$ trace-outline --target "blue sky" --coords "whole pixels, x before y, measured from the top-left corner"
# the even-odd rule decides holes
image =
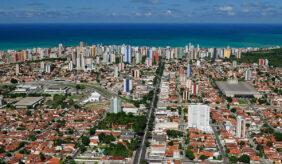
[[[0,0],[0,23],[84,23],[161,23],[278,23],[282,23],[282,0]]]

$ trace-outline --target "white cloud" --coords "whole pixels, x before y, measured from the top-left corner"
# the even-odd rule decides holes
[[[136,11],[135,16],[142,16],[142,14],[138,12],[137,13]]]
[[[172,15],[172,11],[170,10],[166,10],[165,13],[167,15]]]
[[[152,16],[152,14],[149,10],[149,12],[146,12],[144,15],[148,17]]]
[[[218,10],[222,12],[224,12],[228,15],[232,16],[235,15],[234,7],[229,5],[224,5],[226,6],[219,6]]]

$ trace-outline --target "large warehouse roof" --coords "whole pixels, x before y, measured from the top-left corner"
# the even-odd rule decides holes
[[[243,82],[235,80],[229,80],[227,81],[217,81],[216,84],[220,90],[223,94],[229,97],[240,96],[249,96],[260,97],[260,94],[256,91],[257,90],[245,82]]]

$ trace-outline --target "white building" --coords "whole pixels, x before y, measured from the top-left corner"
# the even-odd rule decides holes
[[[87,98],[87,99],[82,102],[83,103],[85,104],[91,102],[89,103],[93,102],[97,102],[100,101],[101,95],[99,93],[95,92],[91,93],[91,96]]]
[[[51,73],[51,63],[50,65],[49,63],[45,65],[45,70],[43,70],[47,73]]]
[[[113,97],[111,100],[111,112],[113,113],[117,113],[121,112],[121,100],[117,97]]]
[[[237,118],[236,133],[236,137],[241,138],[245,138],[246,136],[246,121],[242,116],[238,116]]]
[[[18,75],[20,71],[20,67],[19,64],[16,64],[16,69],[15,73],[16,71],[16,75]]]
[[[55,86],[50,86],[45,88],[44,91],[44,93],[51,94],[51,95],[56,94],[66,94],[68,93],[70,89],[69,87],[54,85]]]
[[[114,77],[117,78],[119,77],[119,70],[118,66],[115,66],[114,69]]]
[[[4,96],[0,95],[0,108],[3,104],[3,97]]]
[[[251,73],[252,73],[250,69],[247,69],[245,72],[245,81],[250,81],[251,79]]]
[[[194,105],[189,105],[188,108],[188,127],[191,128],[196,128],[202,131],[209,132],[211,131],[210,124],[209,126],[210,116],[210,107],[206,105],[196,104]]]
[[[128,113],[137,114],[138,112],[138,108],[125,108],[125,107],[121,110],[124,112],[128,114]]]
[[[73,70],[73,63],[74,62],[70,61],[68,67],[70,72],[71,71]]]

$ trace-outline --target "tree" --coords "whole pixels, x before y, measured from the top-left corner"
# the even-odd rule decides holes
[[[5,153],[5,149],[2,147],[0,147],[0,154],[3,153]]]
[[[45,161],[46,159],[45,155],[41,152],[40,155],[39,153],[40,159],[41,161]]]
[[[194,154],[190,148],[187,148],[185,152],[186,157],[190,159],[190,160],[194,160],[195,159],[195,155]]]
[[[86,147],[83,145],[79,145],[79,148],[82,154],[83,153],[86,151]]]
[[[236,156],[230,156],[229,159],[230,162],[233,163],[237,163],[238,159]]]
[[[175,138],[182,137],[183,136],[183,132],[175,130],[167,130],[167,132],[166,132],[169,138]]]
[[[234,108],[232,108],[231,111],[232,113],[236,113],[236,109]]]
[[[31,141],[35,141],[36,140],[36,136],[34,135],[30,135],[29,138]]]
[[[86,88],[85,85],[79,84],[77,84],[76,87],[77,90],[82,90]]]
[[[70,128],[68,128],[66,132],[66,134],[69,134],[70,135],[74,133],[74,130]]]
[[[22,154],[28,154],[32,153],[28,150],[24,148],[25,149],[20,150],[19,153]]]
[[[11,152],[7,152],[4,154],[8,157],[11,157],[12,156]]]
[[[82,143],[84,146],[88,146],[90,142],[90,138],[86,136],[83,136],[81,137]]]
[[[56,139],[54,142],[55,147],[56,146],[59,146],[63,144],[64,141],[61,139]]]
[[[276,132],[274,134],[276,140],[278,141],[282,141],[282,133]]]
[[[244,154],[238,159],[240,162],[246,163],[250,163],[250,157],[248,155]]]
[[[93,127],[92,128],[91,127],[89,131],[90,135],[95,135],[96,131],[96,129],[97,128]]]
[[[230,103],[232,102],[232,98],[231,97],[227,97],[226,100],[229,104]]]
[[[125,145],[124,147],[124,145],[120,143],[116,144],[112,144],[112,143],[107,147],[105,149],[104,154],[107,155],[113,156],[116,157],[127,157],[129,156],[129,152],[126,147]]]
[[[112,142],[113,141],[115,141],[115,137],[114,136],[110,134],[111,135],[107,135],[103,133],[102,133],[98,135],[99,140],[101,143],[105,143],[108,144]]]
[[[31,110],[27,110],[26,115],[28,116],[32,116],[32,114]]]
[[[0,159],[0,164],[6,164],[4,160],[2,159]]]
[[[18,82],[18,80],[13,78],[9,81],[13,84],[17,84]]]
[[[128,144],[128,148],[132,151],[136,150],[139,146],[140,145],[140,141],[139,138],[134,138],[136,139],[132,139],[130,143]]]
[[[245,145],[245,142],[244,141],[240,141],[239,144],[241,147]]]
[[[204,155],[202,155],[198,158],[203,161],[207,159],[208,159],[208,157]]]

